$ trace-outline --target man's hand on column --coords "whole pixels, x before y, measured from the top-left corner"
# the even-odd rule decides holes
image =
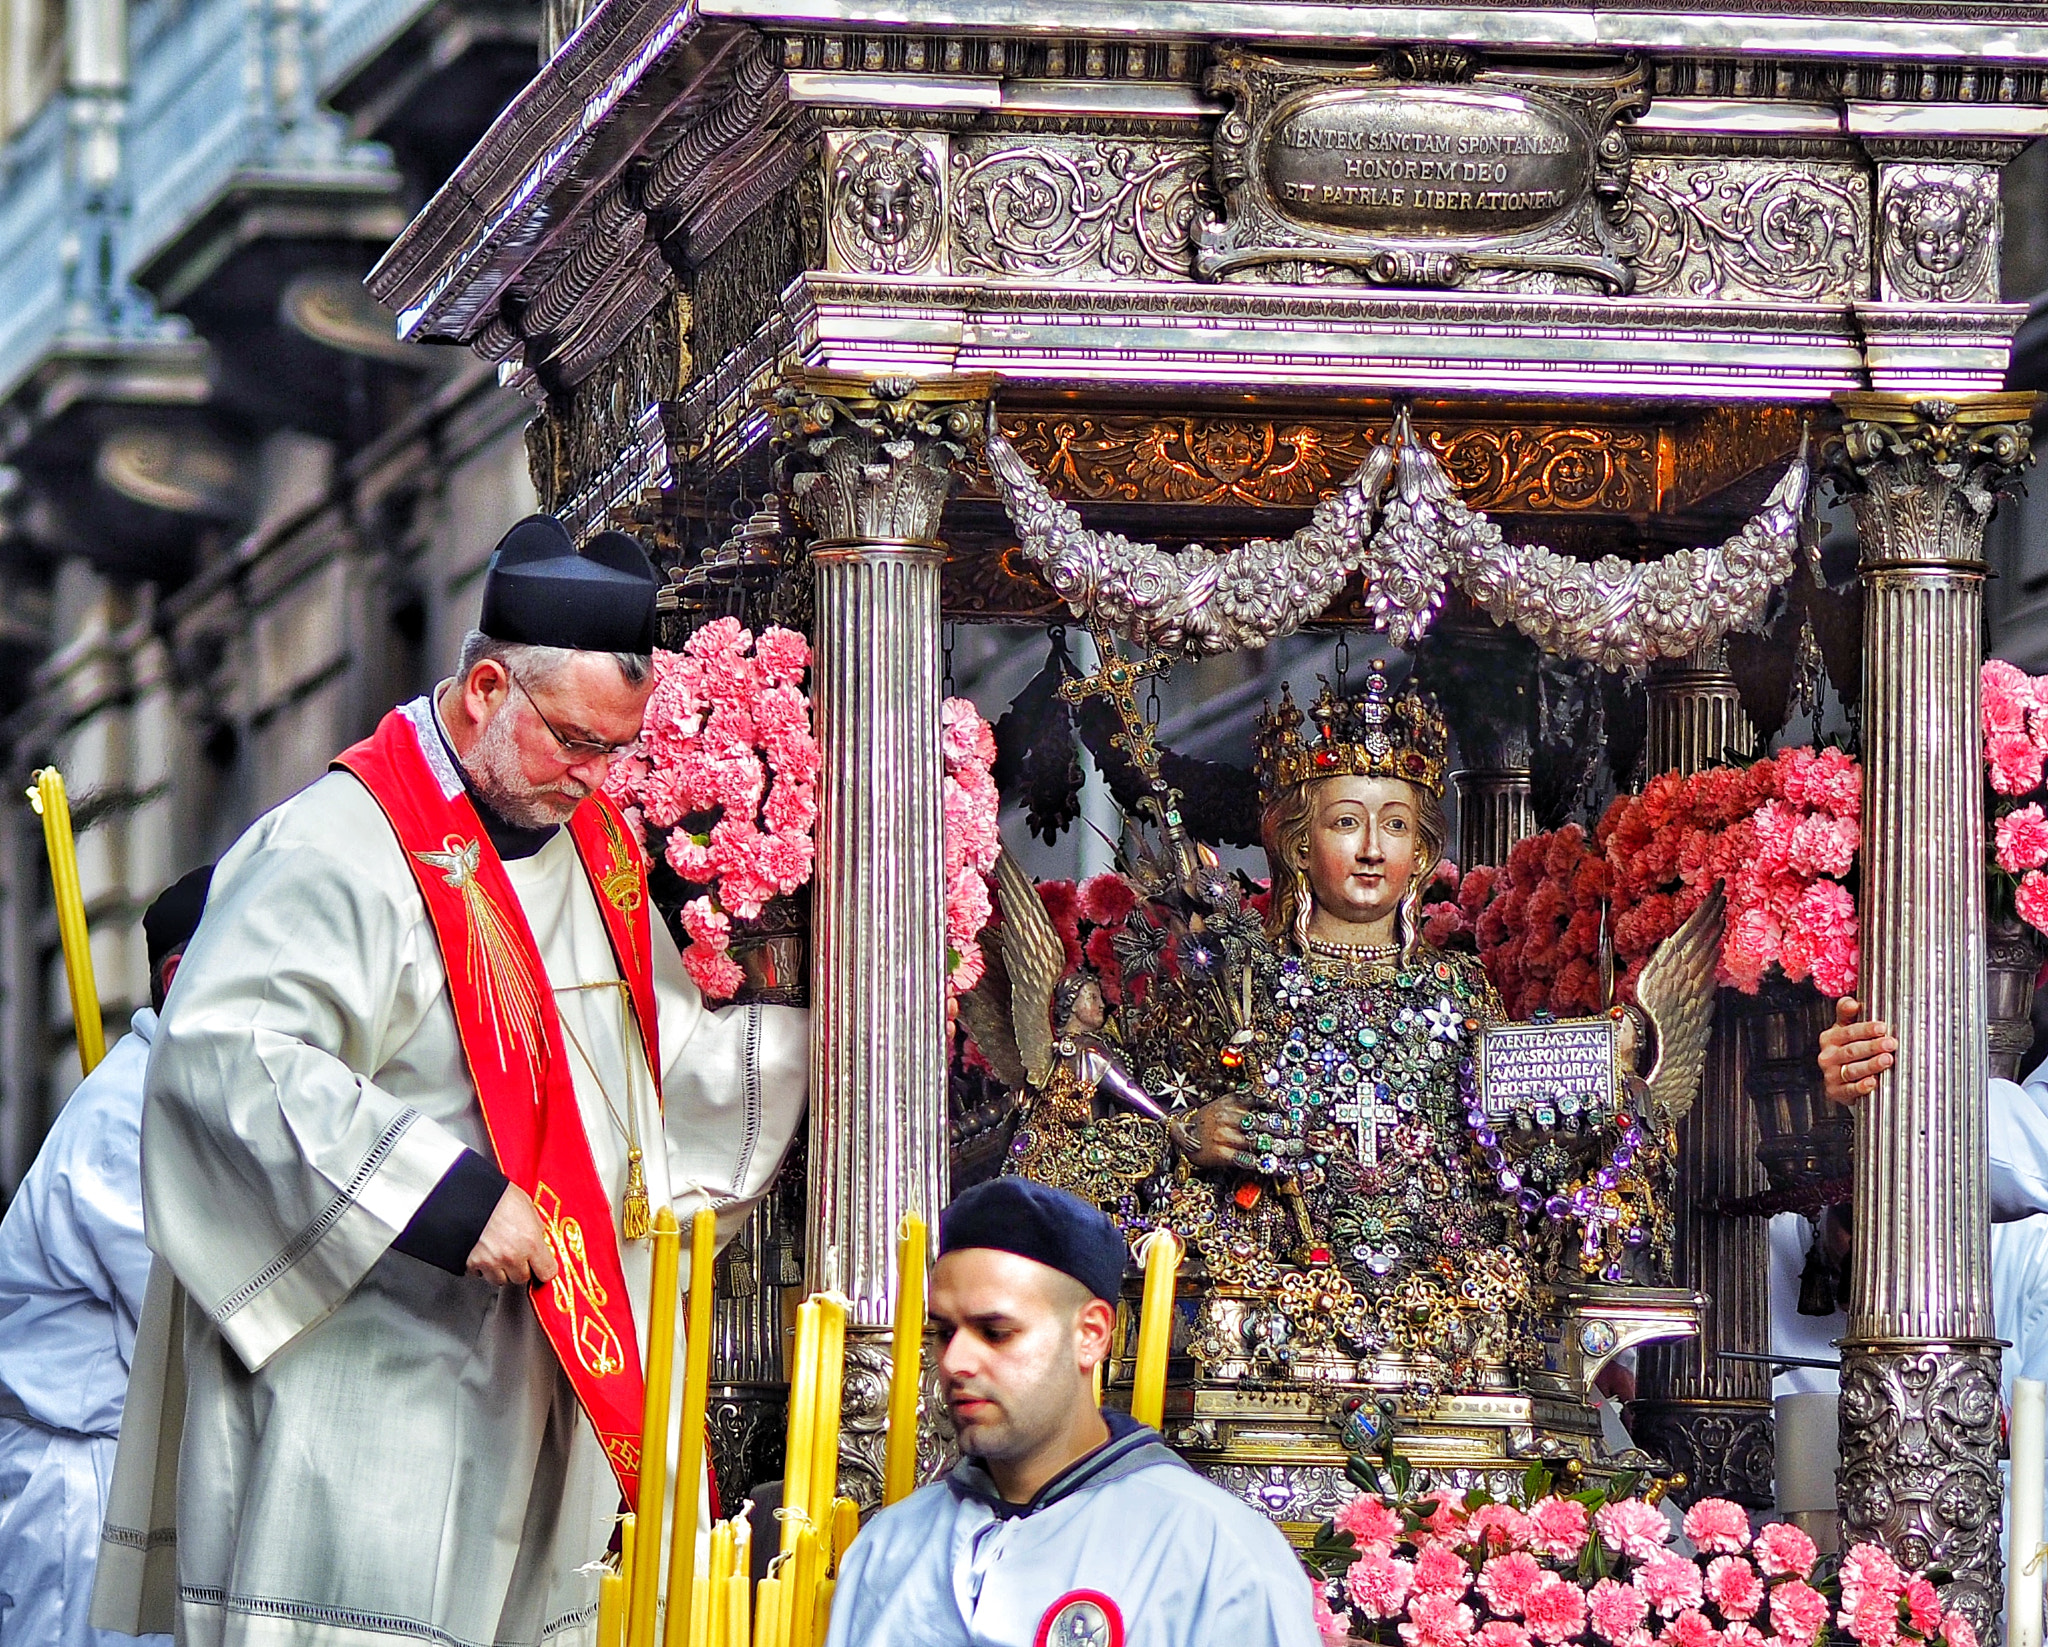
[[[1874,1091],[1878,1075],[1893,1067],[1898,1044],[1884,1021],[1856,1022],[1862,1008],[1855,998],[1843,998],[1836,1003],[1836,1023],[1821,1034],[1819,1060],[1824,1078],[1825,1097],[1837,1103],[1851,1106]]]
[[[468,1272],[499,1286],[544,1283],[554,1279],[558,1266],[536,1208],[526,1193],[515,1184],[507,1185],[468,1259]]]

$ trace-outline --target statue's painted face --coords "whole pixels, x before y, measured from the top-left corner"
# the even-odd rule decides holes
[[[1420,843],[1417,802],[1411,785],[1395,778],[1342,777],[1325,780],[1319,787],[1306,840],[1301,847],[1302,860],[1318,910],[1346,923],[1373,923],[1393,916],[1414,875]]]

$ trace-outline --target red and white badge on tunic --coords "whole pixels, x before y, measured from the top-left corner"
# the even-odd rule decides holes
[[[1033,1647],[1123,1647],[1125,1636],[1124,1622],[1116,1602],[1105,1594],[1091,1590],[1076,1590],[1060,1596],[1040,1619]]]

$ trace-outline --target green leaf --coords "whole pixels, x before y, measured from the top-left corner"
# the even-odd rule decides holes
[[[1541,1461],[1531,1462],[1520,1483],[1520,1498],[1516,1506],[1525,1509],[1535,1502],[1546,1496],[1549,1484],[1549,1473]]]

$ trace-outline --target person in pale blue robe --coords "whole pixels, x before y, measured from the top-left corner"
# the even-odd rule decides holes
[[[1309,1579],[1273,1522],[1191,1470],[1146,1426],[1095,1405],[1090,1375],[1106,1356],[1127,1248],[1112,1221],[1072,1196],[1022,1179],[1003,1179],[966,1191],[946,1212],[929,1291],[934,1360],[964,1456],[952,1473],[879,1514],[850,1546],[834,1594],[829,1647],[1317,1647]]]
[[[156,901],[145,918],[154,1006],[135,1011],[130,1029],[70,1095],[0,1224],[0,1647],[127,1647],[135,1638],[92,1630],[88,1621],[92,1584],[137,1327],[152,1259],[144,1239],[139,1155],[144,1078],[159,1007],[202,908],[209,868],[192,872]]]

